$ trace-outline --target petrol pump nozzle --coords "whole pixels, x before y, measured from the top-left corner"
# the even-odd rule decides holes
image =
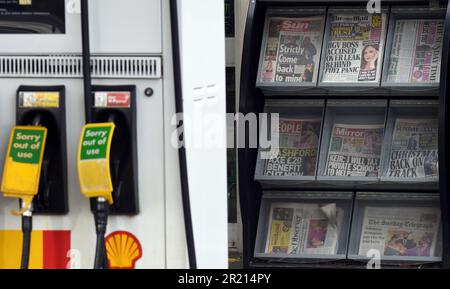
[[[31,202],[28,206],[22,207],[23,212],[22,215],[22,223],[23,243],[22,248],[21,265],[21,269],[29,269],[29,262],[31,242],[32,224],[32,213],[33,207]],[[33,118],[32,125],[37,127],[41,125],[41,116],[42,115],[38,114]]]
[[[12,211],[12,214],[22,217],[23,247],[22,248],[21,269],[28,269],[29,261],[32,226],[32,202],[34,197],[38,192],[42,162],[47,133],[47,129],[41,126],[41,117],[38,113],[33,119],[31,125],[27,126],[17,126],[13,128],[9,142],[8,151],[5,161],[2,182],[2,191],[6,197],[12,197],[20,199],[21,209],[18,211]]]
[[[113,204],[113,199],[112,194],[113,188],[110,169],[110,149],[115,126],[112,121],[107,123],[91,123],[84,126],[79,145],[78,162],[78,167],[80,186],[82,193],[87,197],[95,199],[96,203],[94,210],[94,217],[97,237],[94,269],[107,269],[108,265],[104,240],[107,226],[107,221],[109,210],[109,205]]]
[[[96,207],[94,211],[94,215],[97,237],[94,269],[107,269],[108,265],[104,238],[106,231],[109,205],[113,203],[112,191],[113,191],[110,168],[110,162],[109,158],[113,132],[116,124],[112,121],[107,123],[87,123],[83,129],[79,147],[78,164],[78,171],[81,190],[84,195],[90,198],[96,198]],[[90,45],[89,28],[89,8],[87,0],[81,0],[81,11],[83,66],[84,100],[85,106],[86,122],[93,122],[91,109],[94,103],[92,99],[91,80]]]

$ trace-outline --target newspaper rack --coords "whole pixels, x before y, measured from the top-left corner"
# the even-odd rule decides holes
[[[442,261],[442,227],[440,213],[439,195],[424,193],[394,193],[386,192],[382,193],[366,192],[361,192],[356,194],[353,213],[351,233],[348,252],[348,259],[362,261],[373,260],[379,257],[382,264],[400,265],[405,264],[422,264]],[[367,244],[362,244],[363,237]]]
[[[424,1],[416,0],[383,2],[383,12],[387,12],[383,52],[378,59],[377,67],[382,69],[377,82],[353,83],[345,82],[339,84],[322,81],[326,58],[325,54],[330,32],[330,14],[356,10],[355,3],[366,14],[365,4],[354,0],[330,1],[282,0],[255,0],[249,2],[243,46],[239,108],[240,113],[262,113],[267,100],[321,99],[325,101],[316,176],[316,180],[294,181],[260,179],[261,163],[256,169],[258,150],[253,147],[238,149],[239,196],[243,218],[243,263],[246,268],[298,267],[325,268],[338,266],[349,267],[366,267],[368,260],[376,260],[359,251],[366,207],[377,206],[399,209],[411,213],[407,208],[441,208],[443,222],[439,227],[433,254],[425,256],[385,255],[381,256],[382,263],[394,267],[428,263],[424,266],[450,268],[450,225],[449,192],[450,170],[446,167],[450,160],[450,154],[445,151],[449,146],[448,128],[449,120],[448,81],[450,77],[449,53],[450,27],[450,14],[445,14],[438,6],[448,8],[448,1]],[[314,191],[313,199],[325,192],[337,194],[344,192],[372,192],[358,194],[353,210],[350,236],[346,259],[331,263],[322,263],[326,258],[318,258],[319,263],[303,263],[314,258],[274,256],[266,253],[267,226],[271,205],[267,196],[269,189],[281,197],[286,191],[299,197],[306,191]],[[268,9],[292,7],[302,13],[302,9],[314,5],[327,10],[317,86],[296,88],[288,87],[263,87],[255,85],[258,81],[264,24]],[[430,19],[444,19],[444,32],[439,78],[432,83],[388,81],[389,68],[391,55],[411,55],[417,58],[416,54],[396,53],[392,49],[398,46],[399,40],[394,38],[404,31],[403,21],[396,25],[397,20],[417,19],[420,27]],[[419,120],[438,117],[439,125],[439,177],[435,179],[430,177],[413,179],[409,177],[392,179],[386,171],[393,145],[396,118],[402,118]],[[325,171],[334,124],[378,125],[384,128],[378,175],[367,177],[345,177],[326,175]],[[355,35],[362,38],[357,29],[348,30],[350,39]],[[402,71],[410,72],[409,66],[402,61]],[[414,28],[420,34],[425,35],[423,28]],[[355,44],[358,48],[357,52],[368,45]],[[333,27],[339,27],[337,19],[333,19]],[[342,22],[354,27],[351,20]],[[332,51],[332,56],[345,51]],[[333,79],[328,72],[325,80]],[[386,210],[391,215],[395,215],[393,211]],[[404,36],[414,36],[408,32]],[[357,67],[356,62],[350,67]],[[414,48],[415,51],[426,51]],[[245,138],[250,136],[246,131]],[[342,37],[333,39],[340,41]],[[399,77],[395,80],[407,79]],[[432,63],[437,63],[436,57]],[[349,77],[353,82],[355,77]],[[439,101],[437,108],[435,101]]]
[[[439,91],[439,84],[440,64],[442,53],[442,42],[446,9],[442,8],[418,7],[392,7],[391,9],[388,33],[387,37],[385,55],[383,68],[382,87],[388,90],[391,95],[404,95],[437,96]],[[397,68],[399,64],[392,63],[393,52],[397,51],[393,47],[396,37],[395,32],[398,21],[403,21],[404,25],[414,20],[418,21],[429,20],[443,20],[440,27],[442,33],[436,32],[436,37],[440,39],[440,45],[434,44],[441,48],[434,50],[438,53],[439,61],[436,65],[437,70],[435,82],[414,82],[410,79],[407,81],[404,79],[397,80],[394,78],[403,78],[407,75],[411,78],[412,71],[398,71],[396,76],[391,74],[393,67]],[[412,31],[411,27],[408,28],[411,30],[404,30],[409,33],[401,33],[398,39],[410,41],[407,45],[401,45],[402,51],[409,51],[404,49],[412,46],[413,39],[408,39],[403,35],[418,35],[417,30]],[[427,35],[433,35],[430,31]],[[411,57],[414,51],[411,51]],[[399,59],[401,58],[399,54]]]
[[[365,7],[357,8],[329,7],[327,17],[326,27],[324,37],[324,41],[322,47],[322,53],[319,77],[319,87],[328,90],[328,94],[333,94],[335,93],[340,94],[344,93],[351,94],[360,93],[369,94],[379,94],[380,88],[381,76],[384,53],[385,39],[387,27],[388,15],[388,8],[381,8],[381,14],[382,20],[381,27],[381,33],[379,42],[380,46],[378,49],[378,56],[375,81],[361,81],[359,82],[338,80],[334,81],[324,81],[325,70],[328,53],[328,44],[331,39],[330,35],[331,31],[331,23],[332,15],[337,14],[360,16],[365,15],[370,16]]]
[[[320,60],[321,47],[323,38],[326,14],[326,9],[322,7],[306,7],[301,9],[295,8],[269,8],[266,14],[264,28],[263,38],[261,46],[260,58],[259,63],[256,86],[260,88],[265,95],[276,95],[280,94],[289,95],[295,95],[297,92],[316,87],[317,83]],[[302,81],[304,82],[265,82],[262,76],[265,63],[265,55],[269,32],[270,19],[274,17],[292,18],[297,17],[323,17],[320,29],[320,39],[317,41],[320,47],[314,48],[317,50],[313,58],[312,63],[315,63],[313,70],[313,80],[310,82]],[[274,71],[272,76],[276,77],[276,73]],[[273,70],[277,69],[272,67]],[[277,63],[278,59],[275,62]]]
[[[304,171],[305,169],[305,160],[310,160],[313,164],[313,174],[293,174],[270,176],[265,172],[267,165],[272,160],[263,159],[261,158],[262,149],[258,149],[258,155],[255,173],[255,180],[259,181],[264,187],[275,187],[292,186],[298,184],[311,183],[315,181],[317,169],[322,122],[324,110],[324,100],[266,100],[265,107],[265,113],[278,113],[280,119],[311,120],[316,120],[319,126],[317,135],[313,136],[317,138],[315,142],[315,155],[314,159],[310,158],[300,158],[294,159],[302,162],[301,166]],[[283,147],[280,139],[280,148]],[[264,134],[261,132],[260,136]]]
[[[380,179],[383,185],[389,184],[390,187],[400,184],[404,189],[409,183],[410,187],[415,187],[419,186],[428,189],[438,189],[439,185],[438,166],[437,154],[438,152],[438,102],[433,100],[391,100],[389,108],[384,141],[380,174]],[[414,128],[406,127],[406,129],[414,129],[414,133],[405,134],[404,138],[409,139],[400,139],[396,132],[396,121],[412,122]],[[423,157],[416,156],[403,159],[398,155],[410,151],[413,153],[424,153]],[[414,148],[398,148],[394,152],[394,140],[399,147],[399,142],[403,142],[403,146],[410,146],[409,140],[413,141]],[[425,175],[421,177],[413,177],[420,174]],[[424,131],[420,133],[421,124]],[[393,153],[398,151],[397,158]],[[414,123],[419,121],[419,125]],[[430,124],[425,127],[424,124]]]
[[[328,100],[322,132],[322,136],[321,147],[319,155],[319,163],[317,177],[317,181],[323,184],[329,184],[335,187],[340,185],[346,187],[350,186],[360,188],[366,185],[370,185],[379,181],[377,170],[381,156],[381,151],[374,153],[376,159],[378,157],[378,164],[374,164],[373,175],[369,176],[348,176],[348,172],[342,173],[342,170],[336,171],[335,174],[328,170],[327,165],[329,160],[332,161],[329,154],[331,148],[333,131],[336,124],[375,127],[384,129],[387,104],[387,100]],[[345,174],[346,176],[336,176]]]
[[[259,215],[258,227],[255,246],[254,257],[262,259],[268,262],[297,263],[326,262],[328,261],[341,260],[346,258],[351,216],[352,212],[353,192],[318,192],[276,191],[265,191],[263,193]],[[296,254],[283,253],[279,252],[275,253],[268,253],[268,248],[270,229],[270,216],[272,204],[278,203],[287,203],[300,206],[334,204],[337,211],[340,216],[339,218],[337,234],[332,252],[325,252],[312,254],[303,252]],[[311,239],[313,235],[311,231],[313,227],[309,226],[314,223],[309,219],[307,227],[304,231],[308,235],[298,237],[303,240],[303,244],[297,245],[306,251],[308,247],[311,247]],[[316,246],[325,243],[324,239],[319,237],[324,242],[315,243]],[[292,243],[289,243],[291,248]]]

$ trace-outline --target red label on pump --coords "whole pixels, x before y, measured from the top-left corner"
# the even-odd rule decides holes
[[[129,108],[131,104],[131,99],[130,92],[96,92],[95,95],[95,107],[108,107],[125,108]]]

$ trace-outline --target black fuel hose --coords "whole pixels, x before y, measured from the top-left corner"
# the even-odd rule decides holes
[[[81,0],[82,49],[83,67],[84,100],[85,110],[85,115],[86,123],[92,122],[92,116],[91,109],[93,106],[93,102],[91,86],[91,70],[89,24],[88,0]],[[109,211],[109,205],[104,198],[99,198],[96,200],[97,206],[94,215],[96,230],[96,248],[94,264],[94,269],[108,269],[108,265],[104,239],[106,231]]]
[[[21,265],[21,269],[28,269],[29,267],[30,252],[31,242],[32,222],[32,218],[31,211],[26,211],[22,216],[22,222],[23,242],[22,246]]]
[[[109,205],[104,198],[98,198],[96,202],[96,208],[94,212],[95,225],[96,229],[96,247],[94,263],[94,269],[108,269],[107,255],[105,243],[105,237],[107,225],[108,216],[109,212]]]
[[[88,0],[81,0],[81,8],[82,42],[82,51],[83,73],[84,97],[85,114],[86,124],[92,121],[91,109],[93,106],[93,99],[91,93],[91,77],[90,40],[89,25],[89,21]]]
[[[189,190],[187,166],[186,153],[184,145],[179,147],[179,160],[181,184],[182,198],[187,246],[188,252],[189,265],[190,269],[197,269],[197,265],[195,249],[195,245],[191,212]],[[170,13],[171,27],[172,43],[173,63],[175,91],[175,102],[177,114],[183,113],[182,79],[181,74],[181,66],[180,47],[178,21],[178,7],[177,0],[170,0]]]

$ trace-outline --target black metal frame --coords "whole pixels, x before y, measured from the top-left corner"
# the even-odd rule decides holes
[[[266,0],[256,0],[249,3],[244,37],[241,72],[240,87],[239,112],[244,114],[251,113],[261,113],[264,109],[265,97],[260,89],[256,88],[256,83],[260,52],[266,11],[268,6],[316,6],[320,5],[327,6],[353,6],[357,4],[366,5],[368,1],[352,0],[343,0],[330,2],[319,0],[315,1],[293,0],[288,1]],[[239,194],[243,227],[243,263],[245,267],[299,267],[299,265],[287,264],[265,264],[253,258],[262,193],[262,189],[259,183],[254,180],[254,175],[258,148],[237,148],[238,177]],[[441,75],[439,96],[431,96],[431,99],[439,99],[440,103],[439,116],[439,152],[440,172],[440,190],[443,227],[443,262],[438,265],[450,269],[450,192],[448,192],[450,174],[445,165],[450,162],[450,156],[445,149],[450,143],[450,134],[446,134],[447,124],[450,120],[450,116],[447,112],[450,107],[450,102],[446,102],[447,92],[447,82],[450,77],[450,66],[448,65],[450,49],[450,11],[448,6],[445,24],[443,55],[441,63]],[[446,6],[449,1],[429,1],[399,0],[395,1],[383,0],[382,5],[429,5],[438,3]],[[339,266],[343,264],[347,267],[353,267],[354,263],[350,262],[333,262],[320,265],[307,265],[307,267],[322,267],[327,268]],[[333,96],[325,94],[312,96],[305,94],[294,98],[320,98],[324,99],[343,98],[339,96]],[[418,96],[399,95],[378,95],[382,99],[400,99],[405,98],[414,99]],[[346,98],[367,98],[368,96],[354,95]],[[293,99],[291,95],[276,98]],[[245,134],[238,134],[248,136],[248,127],[245,127]],[[378,191],[388,191],[384,188]],[[371,98],[378,98],[372,94]],[[243,127],[241,123],[238,127]]]
[[[443,49],[441,63],[441,74],[440,85],[439,102],[440,106],[439,111],[439,160],[440,166],[439,168],[441,205],[443,228],[443,266],[446,268],[450,268],[450,219],[450,194],[448,190],[450,173],[447,169],[446,164],[448,164],[450,160],[450,154],[447,153],[446,149],[450,143],[450,134],[446,132],[448,131],[447,124],[449,121],[450,116],[448,112],[450,104],[446,99],[448,94],[447,87],[447,82],[449,79],[450,65],[449,67],[450,39],[450,5],[448,5],[447,9],[443,42]]]

